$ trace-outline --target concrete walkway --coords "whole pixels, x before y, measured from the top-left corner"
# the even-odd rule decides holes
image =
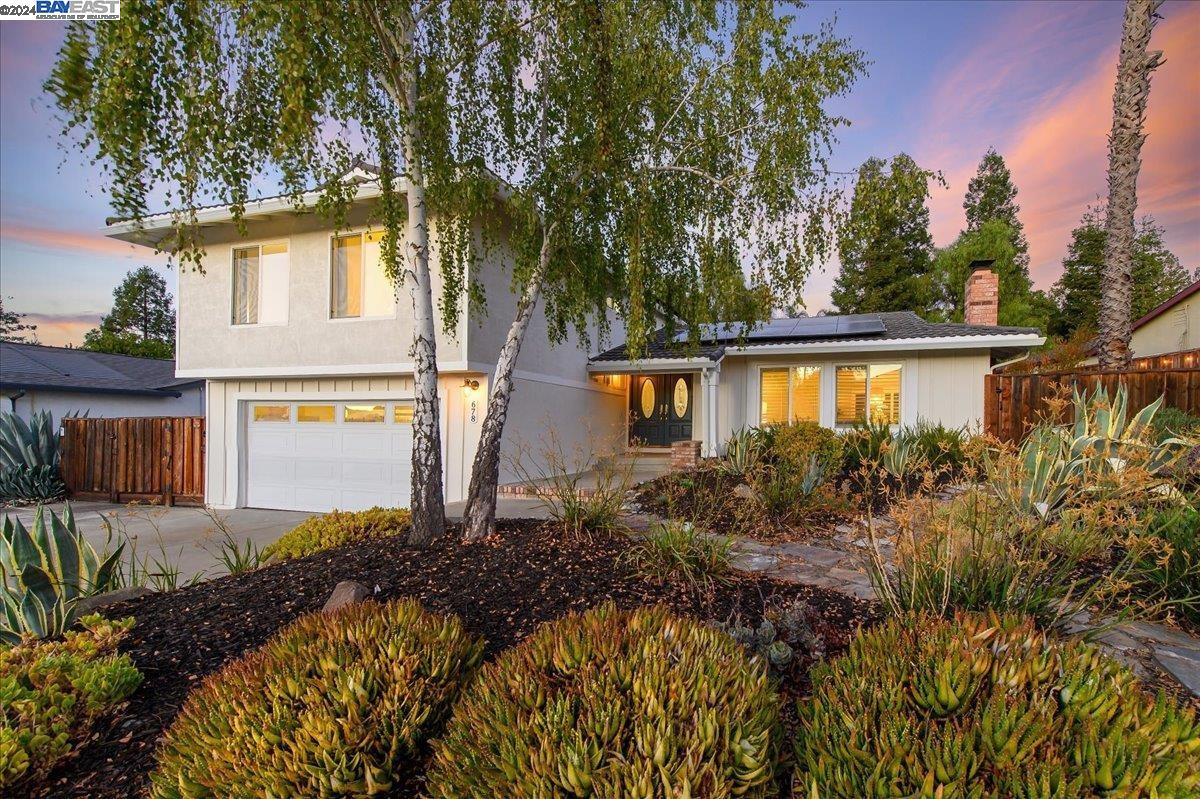
[[[201,508],[120,505],[104,502],[78,501],[71,503],[78,527],[86,538],[98,551],[102,551],[110,539],[105,519],[116,529],[120,529],[135,543],[138,558],[164,558],[180,569],[180,584],[197,576],[218,577],[225,571],[213,554],[222,536],[214,520]],[[314,513],[307,512],[255,509],[243,509],[214,511],[223,521],[236,541],[244,547],[247,539],[261,549]],[[35,508],[4,509],[3,514],[16,516],[28,527],[32,524]],[[61,514],[64,503],[56,503],[47,507]]]

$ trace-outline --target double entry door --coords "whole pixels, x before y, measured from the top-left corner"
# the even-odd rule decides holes
[[[629,399],[630,422],[629,435],[631,446],[666,447],[677,441],[692,439],[692,424],[694,409],[693,374],[655,374],[651,375],[637,375],[631,380]]]

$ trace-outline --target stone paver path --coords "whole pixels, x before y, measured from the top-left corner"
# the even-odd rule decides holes
[[[861,599],[877,599],[866,569],[870,556],[870,546],[865,521],[840,524],[826,537],[810,543],[766,542],[741,538],[734,539],[732,550],[733,567],[741,571],[759,574],[779,580],[836,590]],[[1094,641],[1110,654],[1144,677],[1150,669],[1161,670],[1185,687],[1193,696],[1200,697],[1200,639],[1163,625],[1144,621],[1113,623],[1084,616],[1072,620],[1067,626],[1068,633],[1090,633]],[[889,562],[894,554],[894,525],[887,517],[875,520],[876,535],[881,555]],[[631,519],[635,528],[645,530],[654,520],[640,515]]]

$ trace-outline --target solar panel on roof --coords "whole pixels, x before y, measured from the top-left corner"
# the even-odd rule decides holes
[[[850,318],[846,317],[838,318],[837,334],[842,335],[857,335],[886,332],[886,329],[880,317],[875,316]]]

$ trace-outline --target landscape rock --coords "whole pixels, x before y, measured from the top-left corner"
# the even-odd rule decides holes
[[[81,599],[76,604],[76,610],[79,615],[89,614],[107,606],[136,599],[154,593],[151,589],[141,586],[132,586]]]
[[[749,501],[757,501],[759,497],[756,491],[750,486],[740,482],[733,490],[733,495],[741,499]]]
[[[372,593],[370,589],[364,585],[355,581],[347,580],[338,583],[322,608],[322,612],[326,613],[335,611],[349,605],[362,602],[371,597]]]

